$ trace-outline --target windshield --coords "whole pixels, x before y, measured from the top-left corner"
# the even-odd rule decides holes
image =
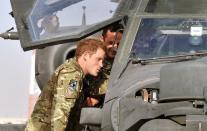
[[[147,19],[142,19],[142,20],[135,39],[133,45],[131,52],[132,53],[137,57],[144,59],[149,58],[160,57],[164,57],[193,53],[199,52],[207,50],[207,19],[169,19],[161,18],[163,19],[157,18],[145,18]]]
[[[77,34],[95,24],[102,22],[111,18],[116,10],[120,1],[121,0],[37,0],[33,7],[33,8],[27,19],[28,22],[30,35],[33,41],[37,41],[42,40],[71,35]]]
[[[146,10],[145,8],[145,12],[156,13],[164,13],[179,14],[188,13],[192,14],[207,13],[207,7],[206,9],[207,3],[207,1],[205,0],[150,0],[148,4]]]

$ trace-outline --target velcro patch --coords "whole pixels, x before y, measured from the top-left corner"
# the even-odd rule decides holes
[[[68,98],[76,98],[76,92],[75,94],[77,86],[77,81],[73,79],[71,80],[70,81],[67,89],[66,96]]]
[[[69,89],[72,91],[76,90],[77,85],[77,81],[73,79],[71,80],[70,81],[68,86],[68,90]]]

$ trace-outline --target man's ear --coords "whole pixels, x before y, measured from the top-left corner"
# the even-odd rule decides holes
[[[83,60],[86,61],[89,57],[89,52],[84,52],[83,55]]]

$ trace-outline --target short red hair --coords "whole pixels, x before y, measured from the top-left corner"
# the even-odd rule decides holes
[[[107,45],[103,42],[97,39],[96,39],[88,38],[90,39],[85,39],[80,41],[77,47],[76,51],[75,56],[77,59],[81,56],[86,52],[87,52],[91,55],[95,53],[96,53],[96,52],[99,48],[103,50],[105,53],[106,51],[106,46],[104,45]]]

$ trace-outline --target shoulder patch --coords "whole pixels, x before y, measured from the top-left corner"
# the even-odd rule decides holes
[[[76,91],[77,93],[76,89],[78,84],[77,80],[73,79],[71,80],[70,81],[68,87],[66,91],[66,95],[65,93],[66,98],[75,99],[77,96]]]
[[[74,91],[76,89],[77,85],[77,80],[71,79],[69,83],[68,88],[69,90]]]

